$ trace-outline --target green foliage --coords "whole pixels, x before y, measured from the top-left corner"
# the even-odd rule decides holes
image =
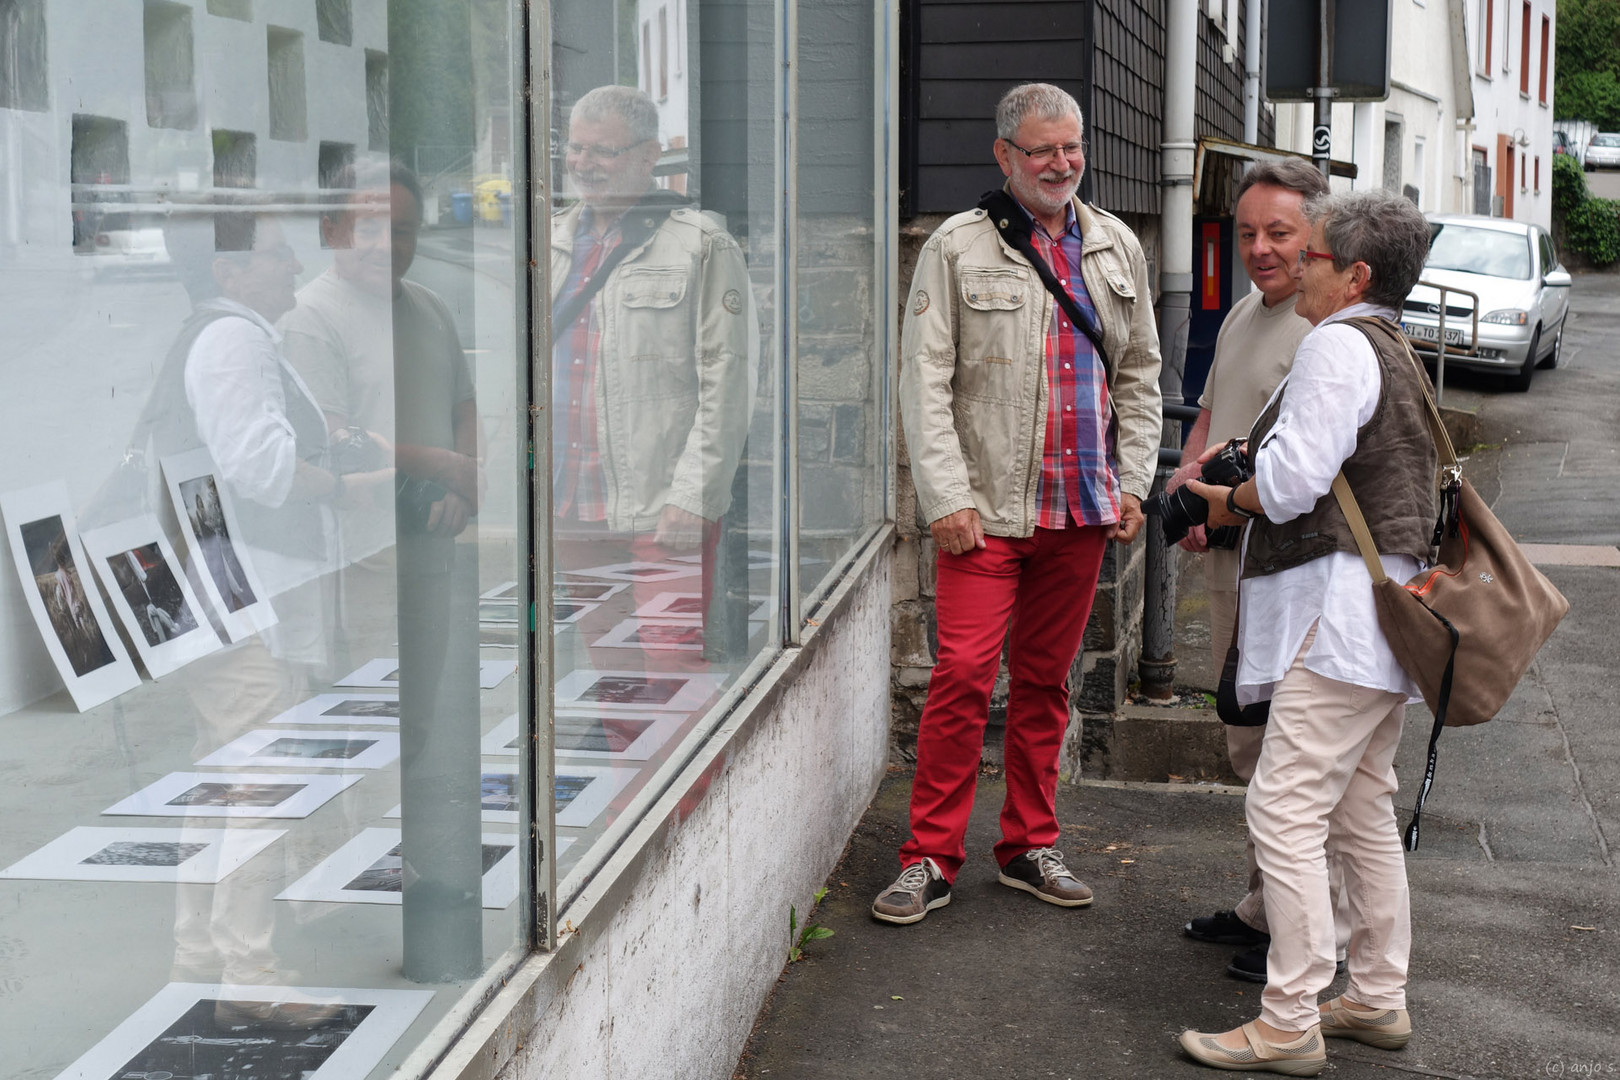
[[[1620,260],[1620,201],[1605,199],[1587,199],[1565,215],[1565,236],[1570,247],[1585,256],[1596,266],[1606,266]]]
[[[790,926],[789,939],[790,945],[788,959],[790,963],[800,961],[803,957],[803,946],[810,942],[832,937],[836,933],[832,929],[812,923],[807,923],[801,932],[798,927],[796,908],[790,905]],[[813,904],[819,904],[828,892],[827,888],[823,887],[814,894]]]
[[[1555,92],[1556,113],[1560,118],[1590,120],[1602,130],[1611,130],[1620,126],[1620,81],[1612,70],[1572,72],[1567,78],[1560,76]]]
[[[1567,215],[1574,211],[1584,202],[1590,198],[1590,193],[1583,170],[1576,156],[1572,154],[1557,154],[1552,157],[1553,206],[1556,213]]]
[[[1553,106],[1559,119],[1588,119],[1606,130],[1620,127],[1620,36],[1620,0],[1557,0],[1556,64]]]

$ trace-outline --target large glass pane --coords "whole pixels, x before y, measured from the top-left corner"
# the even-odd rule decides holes
[[[873,6],[865,0],[807,0],[798,4],[797,247],[797,389],[800,596],[813,598],[860,538],[885,516],[885,422],[880,410],[884,331],[878,320],[893,317],[883,299],[878,254],[886,248],[877,235],[874,136],[874,111],[878,97],[874,75]]]
[[[112,0],[94,5],[22,4],[33,49],[0,50],[0,83],[29,90],[0,100],[0,340],[4,342],[0,494],[0,740],[6,748],[0,810],[0,946],[6,981],[0,1039],[6,1076],[390,1076],[431,1059],[532,940],[526,758],[516,753],[526,701],[527,432],[526,245],[510,196],[523,174],[509,0],[244,1]]]
[[[776,8],[772,0],[620,0],[616,4],[564,0],[553,7],[554,145],[550,263],[554,568],[556,808],[563,897],[625,830],[751,667],[779,639],[777,609],[779,570],[777,311],[778,158]],[[605,803],[586,797],[599,789],[609,794]]]

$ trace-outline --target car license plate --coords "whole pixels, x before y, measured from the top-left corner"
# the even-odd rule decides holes
[[[1436,343],[1439,339],[1439,328],[1435,326],[1428,326],[1402,322],[1403,333],[1414,339]],[[1447,345],[1455,345],[1460,346],[1466,344],[1464,332],[1460,329],[1447,328],[1445,339]]]

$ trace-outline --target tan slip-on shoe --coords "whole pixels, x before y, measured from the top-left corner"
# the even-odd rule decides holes
[[[1188,1030],[1180,1036],[1180,1044],[1187,1054],[1201,1064],[1224,1070],[1256,1072],[1271,1072],[1293,1076],[1314,1077],[1322,1072],[1326,1064],[1324,1044],[1318,1027],[1314,1026],[1293,1042],[1278,1044],[1268,1042],[1251,1021],[1240,1027],[1247,1044],[1243,1050],[1231,1050],[1219,1044],[1219,1033],[1205,1033]]]
[[[1410,1015],[1406,1009],[1370,1010],[1349,1007],[1342,996],[1320,1005],[1321,1031],[1324,1037],[1347,1038],[1385,1050],[1398,1050],[1406,1045],[1412,1034]]]

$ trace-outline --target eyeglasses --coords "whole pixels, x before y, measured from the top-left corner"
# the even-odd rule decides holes
[[[1048,164],[1056,160],[1059,155],[1067,159],[1083,155],[1084,145],[1080,140],[1063,144],[1042,146],[1031,149],[1025,149],[1009,139],[1002,139],[1008,145],[1022,153],[1031,160],[1040,164]]]
[[[611,160],[616,159],[651,140],[642,139],[620,147],[611,147],[599,144],[586,144],[570,141],[566,143],[566,150],[569,155],[579,157],[591,156],[599,160]]]
[[[1332,261],[1336,259],[1334,255],[1330,253],[1319,252],[1301,248],[1298,254],[1297,263],[1297,268],[1303,271],[1307,259],[1324,260]]]

